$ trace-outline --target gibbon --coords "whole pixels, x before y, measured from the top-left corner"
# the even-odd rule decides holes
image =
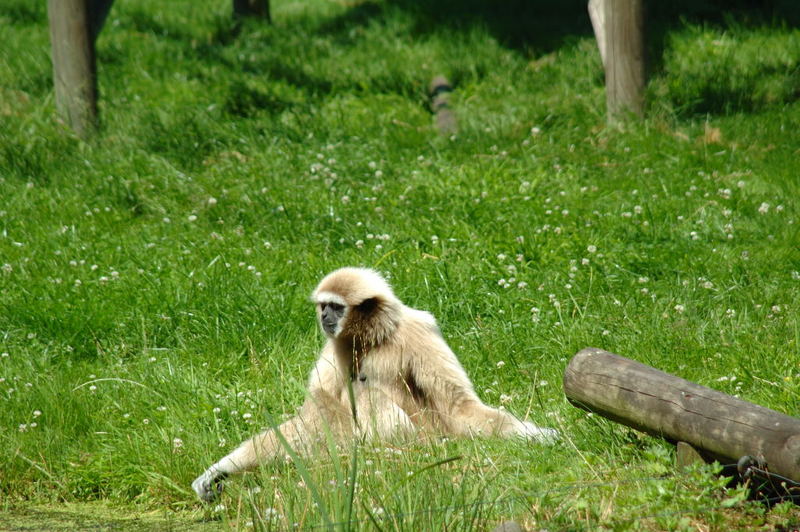
[[[422,433],[469,437],[483,435],[524,438],[543,443],[554,441],[559,433],[518,419],[508,412],[487,406],[479,399],[467,374],[443,338],[432,314],[405,306],[397,297],[384,278],[371,269],[347,267],[337,270],[326,276],[312,293],[318,320],[327,340],[309,378],[307,398],[297,416],[244,442],[236,449],[211,466],[191,484],[202,501],[213,501],[222,489],[222,481],[229,475],[255,468],[261,462],[286,456],[285,444],[302,453],[330,436],[343,443],[352,437],[377,440],[400,439]]]

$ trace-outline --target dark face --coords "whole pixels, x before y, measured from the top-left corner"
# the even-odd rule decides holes
[[[321,302],[319,305],[319,315],[321,325],[325,333],[331,336],[335,336],[339,331],[338,326],[345,313],[345,306],[332,302]]]

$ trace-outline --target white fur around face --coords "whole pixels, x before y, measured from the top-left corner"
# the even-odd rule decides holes
[[[326,291],[322,291],[314,294],[314,301],[316,304],[327,303],[333,303],[341,305],[347,307],[345,300],[338,294]]]
[[[314,294],[314,302],[318,305],[331,303],[340,305],[344,307],[344,311],[335,328],[332,334],[329,334],[321,325],[321,320],[320,325],[324,333],[334,338],[338,337],[341,332],[350,310],[350,309],[343,297],[336,293],[325,291],[321,291]]]

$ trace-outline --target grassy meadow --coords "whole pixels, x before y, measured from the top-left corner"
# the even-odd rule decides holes
[[[0,527],[39,526],[49,511],[96,512],[97,520],[73,526],[369,530],[484,530],[510,518],[533,530],[720,530],[798,526],[800,511],[783,503],[767,511],[703,468],[676,474],[672,445],[572,407],[563,396],[561,377],[572,354],[589,345],[602,348],[793,416],[800,414],[800,11],[788,1],[718,13],[719,2],[686,2],[678,7],[653,6],[649,20],[650,73],[647,118],[619,128],[606,127],[602,68],[583,1],[551,3],[517,0],[500,7],[487,0],[460,2],[272,0],[273,25],[250,21],[234,27],[228,1],[116,1],[97,43],[102,129],[87,143],[72,137],[55,115],[45,1],[5,0],[0,7],[0,454]],[[202,507],[189,482],[243,439],[291,414],[303,399],[307,375],[323,341],[307,296],[324,273],[349,264],[385,271],[404,303],[433,312],[484,400],[561,431],[564,440],[550,447],[496,440],[420,442],[411,446],[361,445],[352,455],[335,450],[294,463],[271,464],[230,482],[217,507]],[[438,73],[454,82],[451,104],[460,124],[454,136],[438,135],[428,105],[427,86]]]

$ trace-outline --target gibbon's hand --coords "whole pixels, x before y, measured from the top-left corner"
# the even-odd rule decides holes
[[[540,444],[553,444],[560,439],[560,435],[557,430],[548,428],[540,427],[530,422],[523,421],[517,432],[518,436]]]
[[[211,467],[192,482],[192,487],[202,501],[208,503],[215,501],[222,492],[224,488],[223,482],[227,475]]]

